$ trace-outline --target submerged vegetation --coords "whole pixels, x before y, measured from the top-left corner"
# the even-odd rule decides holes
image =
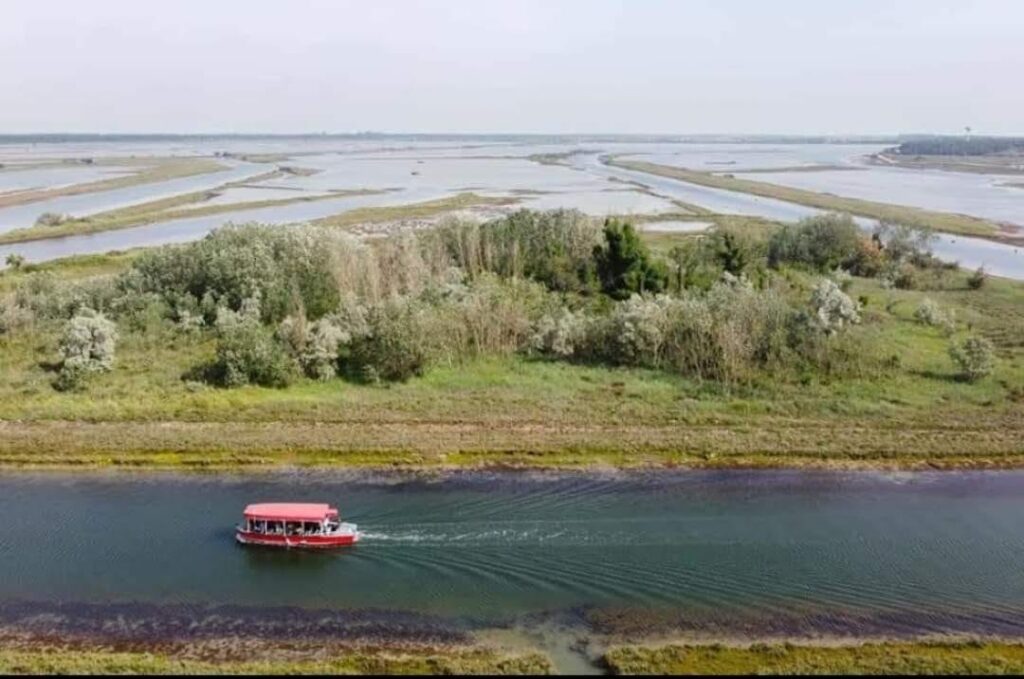
[[[364,240],[331,226],[279,227],[251,225],[225,227],[196,242],[121,255],[23,267],[0,273],[0,348],[5,356],[0,418],[8,420],[0,450],[8,464],[137,456],[138,464],[277,464],[296,455],[310,464],[449,463],[585,464],[598,458],[612,463],[775,464],[781,460],[841,458],[916,463],[1018,465],[1024,372],[1021,365],[1022,285],[997,279],[976,290],[965,273],[931,258],[927,233],[891,225],[872,236],[859,232],[848,217],[827,214],[793,226],[748,230],[725,224],[707,235],[658,236],[656,250],[625,222],[600,223],[573,211],[520,212],[484,223],[450,220],[435,228]],[[310,439],[282,422],[333,422],[346,443]],[[114,421],[121,430],[87,433],[87,424],[52,432],[41,420]],[[388,432],[368,427],[355,436],[346,424],[373,421],[395,424]],[[177,429],[148,429],[151,420],[186,421]],[[189,428],[187,421],[219,422],[214,428]],[[554,429],[557,422],[575,427],[572,434]],[[856,432],[836,439],[837,426]],[[276,422],[273,433],[255,423]]]

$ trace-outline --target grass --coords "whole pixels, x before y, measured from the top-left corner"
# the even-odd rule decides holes
[[[312,221],[315,224],[345,228],[363,224],[384,222],[398,220],[411,220],[432,218],[450,211],[489,206],[506,206],[518,204],[521,199],[516,197],[499,197],[483,196],[470,192],[463,192],[456,195],[430,201],[405,205],[360,208]]]
[[[1021,674],[1024,670],[1024,645],[1018,643],[961,641],[957,642],[894,642],[839,646],[783,645],[757,644],[745,647],[716,645],[671,645],[653,648],[637,646],[627,646],[611,649],[605,655],[605,662],[614,674],[702,674],[707,675],[758,674]]]
[[[19,192],[0,196],[0,207],[7,207],[67,196],[124,188],[132,186],[209,173],[225,169],[223,165],[209,158],[187,157],[188,158],[168,157],[169,158],[121,159],[103,159],[96,162],[100,165],[109,165],[119,168],[127,166],[140,168],[135,172],[95,181],[53,188]]]
[[[70,649],[56,646],[31,649],[0,649],[0,673],[7,674],[237,674],[254,675],[303,674],[376,674],[431,675],[469,674],[551,674],[551,662],[541,654],[506,655],[487,650],[455,650],[433,653],[375,651],[353,650],[314,659],[288,659],[293,653],[281,652],[281,659],[209,661],[157,652]]]
[[[620,160],[613,158],[608,163],[615,166],[672,178],[695,184],[746,193],[796,203],[826,210],[843,212],[881,220],[929,227],[937,231],[986,238],[999,241],[1013,241],[1012,237],[999,225],[990,221],[965,215],[933,211],[914,207],[889,204],[837,196],[757,181],[639,161]]]

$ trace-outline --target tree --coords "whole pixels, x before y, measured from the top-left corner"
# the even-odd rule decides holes
[[[628,299],[633,293],[660,292],[665,288],[667,281],[667,270],[662,264],[652,261],[648,250],[631,224],[610,219],[605,222],[603,232],[605,243],[594,247],[593,255],[603,292],[615,299],[620,300]]]
[[[715,256],[718,261],[728,273],[737,276],[744,272],[748,264],[749,260],[747,247],[733,231],[717,231],[714,237]]]
[[[14,270],[19,270],[25,262],[24,256],[15,253],[11,253],[6,256],[5,263]]]
[[[803,264],[822,272],[833,270],[838,267],[848,268],[858,256],[861,248],[861,232],[857,225],[848,214],[829,213],[806,218],[794,225],[786,225],[772,234],[768,244],[769,266],[776,267],[784,263]]]

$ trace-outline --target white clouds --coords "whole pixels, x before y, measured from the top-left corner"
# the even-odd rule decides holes
[[[710,2],[657,0],[438,0],[299,1],[185,0],[163,3],[105,0],[84,4],[1,1],[0,86],[8,95],[0,109],[0,131],[284,131],[377,129],[411,131],[837,132],[954,131],[969,123],[981,132],[1020,133],[1024,88],[1013,88],[1024,64],[1024,4],[1013,0],[826,3],[800,0]]]

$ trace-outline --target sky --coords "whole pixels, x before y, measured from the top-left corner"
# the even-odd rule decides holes
[[[361,0],[175,0],[169,3],[131,0],[0,0],[0,133],[69,132],[293,133],[370,131],[444,133],[723,133],[830,134],[959,133],[968,125],[978,134],[1024,134],[1024,0]]]

